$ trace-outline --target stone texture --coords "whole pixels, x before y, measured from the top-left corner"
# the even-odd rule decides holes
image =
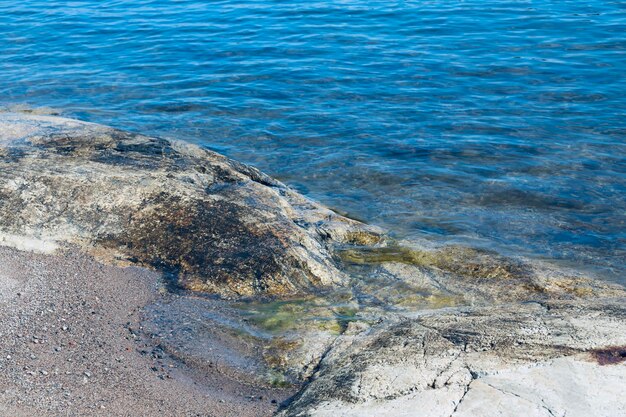
[[[452,416],[616,416],[626,414],[626,400],[618,394],[626,385],[626,297],[612,299],[577,300],[522,303],[488,307],[471,307],[389,318],[367,330],[354,334],[347,334],[338,339],[321,363],[318,371],[310,383],[280,415],[284,416],[371,415],[447,417]]]
[[[379,239],[378,230],[341,216],[309,200],[255,169],[194,145],[128,133],[102,126],[49,116],[2,113],[0,117],[0,243],[18,248],[49,252],[69,243],[103,259],[149,266],[165,272],[186,288],[233,296],[251,296],[260,295],[283,296],[309,292],[313,288],[326,288],[344,284],[347,277],[338,270],[331,256],[332,246],[337,243],[370,243]]]
[[[387,242],[386,245],[351,247],[340,251],[340,258],[349,265],[358,265],[359,273],[375,277],[372,283],[386,282],[376,291],[364,287],[364,291],[375,292],[380,298],[396,283],[405,288],[398,295],[384,299],[387,304],[410,304],[411,288],[414,293],[429,293],[444,304],[490,305],[528,300],[537,300],[609,297],[620,296],[623,290],[621,286],[591,278],[576,271],[556,267],[545,262],[520,258],[505,257],[494,252],[467,247],[450,245],[436,248],[423,248],[412,242]],[[364,286],[368,285],[363,281],[357,285]]]

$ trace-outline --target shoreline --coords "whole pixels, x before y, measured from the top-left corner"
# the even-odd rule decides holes
[[[165,353],[142,330],[145,307],[161,297],[159,274],[142,268],[106,266],[85,255],[74,252],[52,255],[35,254],[0,246],[0,263],[3,267],[0,291],[0,332],[4,341],[0,349],[0,414],[16,416],[101,415],[138,416],[165,415],[264,416],[272,413],[293,392],[242,384],[216,370],[201,375]]]
[[[454,244],[431,249],[389,238],[383,230],[341,216],[249,166],[189,144],[132,134],[98,125],[54,117],[1,114],[0,131],[0,332],[5,340],[0,351],[0,413],[12,415],[204,415],[279,416],[415,414],[426,417],[496,416],[615,415],[626,413],[626,401],[603,392],[602,385],[626,387],[626,290],[621,286],[590,279],[584,275]]]

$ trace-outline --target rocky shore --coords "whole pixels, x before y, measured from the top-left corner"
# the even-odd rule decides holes
[[[12,246],[50,251],[64,244],[71,243],[108,262],[130,263],[152,267],[175,275],[176,282],[186,288],[229,296],[296,295],[318,288],[340,285],[347,280],[330,259],[328,245],[335,243],[368,243],[379,239],[377,230],[342,217],[292,191],[283,185],[255,169],[196,146],[128,133],[102,126],[53,117],[6,114],[0,115],[0,130],[2,183],[0,190],[0,241]]]
[[[124,132],[98,125],[50,116],[0,113],[0,306],[0,415],[243,415],[320,416],[328,415],[467,416],[626,416],[626,402],[621,394],[626,385],[626,292],[619,286],[543,264],[464,247],[433,247],[415,242],[395,242],[378,229],[336,214],[255,169],[193,145]]]

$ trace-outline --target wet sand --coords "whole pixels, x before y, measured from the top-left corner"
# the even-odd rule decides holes
[[[137,267],[123,268],[103,265],[87,256],[71,252],[57,255],[36,254],[0,247],[0,351],[0,416],[76,416],[93,415],[112,416],[269,416],[294,392],[252,386],[235,380],[210,367],[195,371],[165,354],[154,340],[141,329],[144,307],[160,299],[162,290],[159,274]]]

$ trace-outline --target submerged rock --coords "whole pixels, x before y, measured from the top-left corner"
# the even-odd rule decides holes
[[[332,246],[337,243],[370,243],[380,238],[378,230],[341,216],[311,201],[255,169],[194,145],[133,134],[98,125],[54,117],[6,113],[0,115],[0,243],[25,249],[51,251],[66,244],[73,244],[102,259],[146,265],[169,273],[185,288],[231,296],[249,296],[260,295],[283,296],[309,292],[313,288],[331,287],[344,284],[347,278],[336,266],[331,256]]]
[[[361,269],[363,275],[376,277],[369,282],[362,280],[356,285],[384,300],[385,304],[400,307],[411,304],[416,295],[434,301],[433,306],[477,305],[534,300],[610,297],[623,295],[623,287],[605,281],[589,278],[577,272],[557,268],[546,263],[502,256],[494,252],[459,246],[448,246],[432,249],[413,247],[409,241],[402,245],[398,244],[346,248],[338,251],[337,255],[348,269]],[[392,295],[390,291],[399,286],[399,291]],[[368,285],[381,287],[375,289],[367,288]],[[422,302],[422,307],[430,307]]]

